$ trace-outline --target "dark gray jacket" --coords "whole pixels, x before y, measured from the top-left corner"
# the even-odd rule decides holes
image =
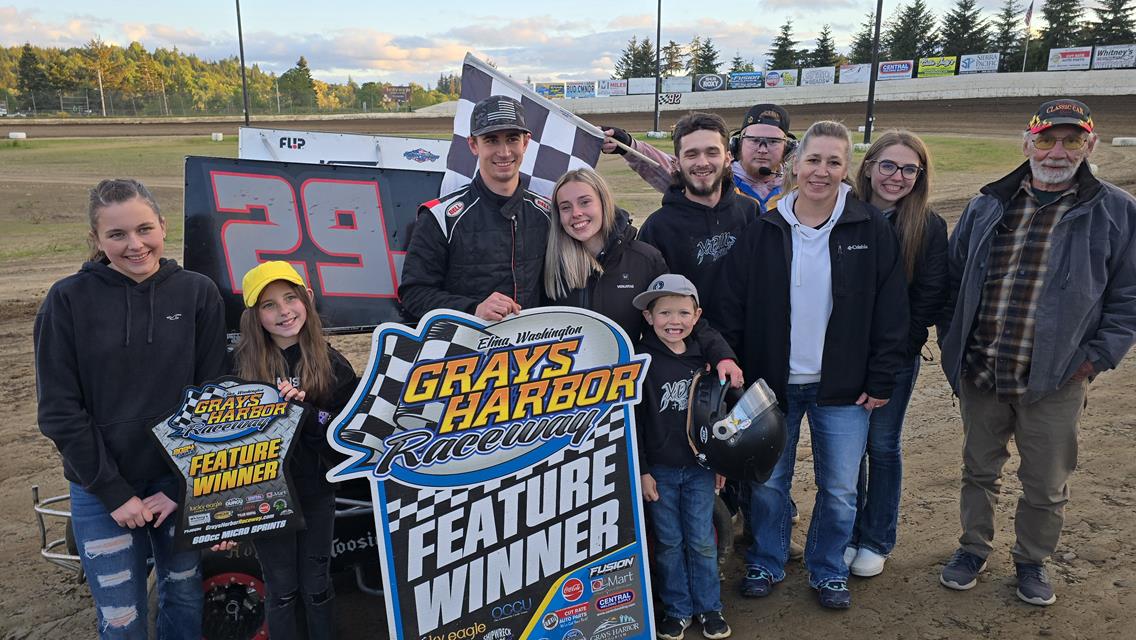
[[[1046,278],[1037,303],[1035,333],[1028,388],[1022,403],[1033,403],[1060,388],[1086,359],[1092,363],[1097,373],[1117,367],[1136,338],[1136,198],[1112,184],[1096,179],[1084,163],[1078,171],[1078,201],[1053,228]],[[981,193],[968,204],[949,241],[950,299],[939,334],[944,373],[957,394],[965,350],[977,316],[994,231],[1029,169],[1028,161],[1007,176],[982,188]]]

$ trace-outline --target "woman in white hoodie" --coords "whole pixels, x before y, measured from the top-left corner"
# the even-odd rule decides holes
[[[851,162],[851,138],[846,126],[822,120],[808,128],[792,166],[792,181],[797,187],[778,202],[776,212],[749,226],[726,271],[732,279],[722,290],[725,298],[723,333],[741,357],[746,379],[764,378],[777,395],[788,422],[789,443],[769,481],[751,490],[750,519],[757,540],[746,555],[747,573],[742,588],[743,596],[762,597],[784,578],[790,531],[789,497],[801,420],[808,414],[818,491],[805,549],[805,562],[822,606],[842,609],[850,606],[844,550],[852,534],[856,513],[856,484],[867,437],[870,411],[889,402],[908,334],[906,285],[895,234],[887,220],[873,206],[856,199],[846,180]]]

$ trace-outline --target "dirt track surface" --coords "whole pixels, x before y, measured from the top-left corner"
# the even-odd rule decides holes
[[[903,126],[921,133],[982,134],[1004,135],[1024,129],[1029,117],[1043,100],[1036,98],[1001,98],[974,100],[945,100],[932,102],[876,102],[874,127],[878,130]],[[239,117],[228,122],[182,123],[150,122],[138,125],[100,124],[95,119],[76,125],[31,124],[14,118],[0,119],[0,137],[6,138],[9,131],[26,131],[30,137],[95,137],[118,136],[205,135],[215,131],[234,136],[243,122]],[[330,120],[322,121],[266,122],[259,126],[254,117],[251,125],[273,128],[380,134],[394,134],[411,132],[447,134],[453,131],[452,117],[437,118]],[[1093,96],[1090,101],[1101,138],[1107,140],[1114,136],[1136,135],[1136,96]],[[842,121],[854,128],[865,123],[865,103],[841,103],[834,104],[793,105],[789,108],[794,132],[803,132],[812,121],[827,119]],[[596,124],[613,125],[633,131],[644,131],[653,127],[653,116],[650,112],[585,116]],[[712,110],[720,115],[732,126],[742,121],[746,108]],[[665,111],[661,113],[660,127],[666,131],[687,111]]]
[[[788,578],[767,599],[747,601],[736,594],[742,570],[737,552],[729,557],[722,591],[725,612],[738,638],[902,638],[909,639],[1057,637],[1094,639],[1132,637],[1136,613],[1136,476],[1136,363],[1132,357],[1094,382],[1081,426],[1079,471],[1074,475],[1062,541],[1049,567],[1059,599],[1051,608],[1032,607],[1017,600],[1009,550],[1013,537],[1013,514],[1019,492],[1016,453],[1006,469],[1004,498],[998,508],[995,547],[988,570],[971,592],[951,592],[937,584],[938,572],[957,544],[961,429],[957,407],[936,361],[924,364],[909,412],[904,434],[905,465],[898,547],[881,577],[852,580],[853,609],[840,614],[817,606],[801,563],[790,563]],[[31,485],[39,484],[47,496],[66,492],[55,448],[37,431],[31,332],[36,308],[51,283],[76,269],[74,259],[17,259],[0,264],[0,371],[7,373],[0,400],[8,412],[0,434],[0,514],[0,628],[0,638],[93,638],[95,619],[88,590],[67,573],[41,560],[31,506]],[[877,127],[906,126],[921,132],[959,132],[1014,135],[1039,101],[1032,99],[923,104],[881,102]],[[341,638],[383,638],[380,603],[343,585],[338,599]],[[70,199],[91,183],[89,177],[47,173],[40,181],[0,165],[0,192],[15,196],[32,189]],[[1136,133],[1136,116],[1129,98],[1091,101],[1103,138]],[[1136,188],[1136,150],[1100,146],[1094,156],[1103,177],[1130,190]],[[803,541],[815,495],[807,432],[802,434],[794,494],[802,511],[802,522],[793,537]],[[991,176],[966,174],[954,184],[939,184],[935,204],[953,224],[965,201]],[[144,134],[125,127],[84,126],[87,135],[159,135],[217,131],[217,124],[198,125],[145,125]],[[863,119],[862,105],[791,108],[795,131],[815,119],[837,117],[852,122]],[[321,123],[320,129],[405,132],[409,123],[370,121]],[[358,368],[366,362],[367,336],[333,339]],[[605,122],[642,130],[650,123],[649,113],[606,118]],[[414,121],[414,132],[449,131],[449,119]],[[26,128],[31,135],[78,135],[74,127]],[[177,183],[169,177],[159,200],[177,199]],[[742,119],[741,109],[723,113],[730,123]]]

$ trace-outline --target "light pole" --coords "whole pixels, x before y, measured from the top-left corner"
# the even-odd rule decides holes
[[[864,130],[864,144],[870,144],[874,117],[874,100],[875,88],[877,80],[879,61],[878,62],[883,0],[877,0],[871,62],[871,70],[867,101],[867,112]]]
[[[655,76],[656,80],[655,89],[654,124],[652,130],[658,132],[660,125],[660,106],[659,102],[661,78],[661,8],[662,0],[658,0],[657,5],[656,55]]]
[[[245,57],[243,45],[243,36],[240,11],[240,4],[239,0],[235,0],[236,4],[236,10],[238,33],[239,50],[240,54],[241,72],[243,102],[244,118],[244,122],[246,127],[250,125],[249,104],[249,100],[246,73],[245,64]]]

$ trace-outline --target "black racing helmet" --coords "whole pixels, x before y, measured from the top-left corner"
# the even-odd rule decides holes
[[[688,405],[687,435],[699,463],[733,480],[746,480],[764,482],[769,478],[785,446],[786,432],[784,417],[778,405],[775,395],[763,379],[759,379],[741,394],[724,385],[712,373],[700,372],[695,376]]]

